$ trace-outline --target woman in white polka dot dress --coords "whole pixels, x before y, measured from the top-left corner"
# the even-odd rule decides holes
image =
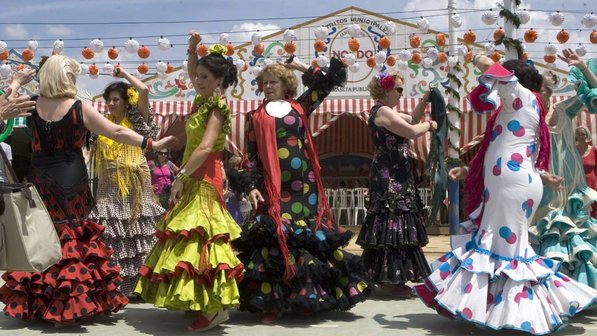
[[[528,225],[541,199],[543,189],[540,169],[546,169],[549,161],[549,142],[543,107],[537,93],[541,86],[542,77],[533,67],[521,61],[511,59],[502,65],[493,63],[487,56],[475,56],[474,62],[484,73],[479,79],[480,85],[471,94],[470,99],[473,107],[480,112],[492,111],[499,95],[502,104],[489,119],[486,132],[478,153],[471,163],[470,168],[455,168],[449,172],[453,179],[466,178],[464,191],[467,192],[469,220],[462,225],[470,233],[452,238],[453,249],[432,264],[433,273],[416,290],[425,303],[447,316],[465,320],[494,329],[507,328],[542,334],[553,332],[567,323],[568,318],[597,300],[597,291],[577,282],[558,272],[559,265],[554,261],[536,255],[528,243]]]

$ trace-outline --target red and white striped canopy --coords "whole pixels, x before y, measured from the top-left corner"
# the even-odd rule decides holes
[[[342,116],[350,116],[356,118],[366,124],[370,109],[374,106],[374,99],[326,99],[313,113],[310,118],[310,126],[315,137],[328,128]],[[232,128],[228,138],[227,150],[234,153],[243,154],[245,146],[245,124],[247,114],[258,107],[261,102],[260,100],[230,100],[229,105],[232,112]],[[160,128],[160,135],[164,134],[176,120],[183,119],[190,114],[192,102],[170,101],[152,101],[151,105],[156,117],[156,121]],[[466,112],[460,122],[461,132],[461,145],[469,144],[478,134],[483,132],[488,118],[488,114],[481,115],[471,112],[467,99],[462,100],[461,109]],[[426,135],[413,141],[413,151],[418,158],[425,160],[427,156],[430,134]],[[597,121],[594,115],[590,115],[586,110],[579,117],[576,124],[587,126],[595,138],[597,128]],[[408,98],[401,100],[397,109],[407,113],[412,112],[420,99]],[[360,140],[364,133],[360,130],[357,137],[354,136],[355,119],[344,131],[348,143],[355,142],[350,140]],[[94,107],[103,113],[107,113],[107,107],[104,102],[92,102]],[[553,96],[552,101],[556,103],[567,98],[563,96]],[[430,118],[429,105],[425,113],[424,121]],[[318,144],[318,147],[330,147],[331,144]],[[330,139],[334,141],[335,137],[324,137]]]

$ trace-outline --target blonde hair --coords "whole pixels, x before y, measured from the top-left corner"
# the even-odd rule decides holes
[[[585,135],[585,139],[592,144],[592,135],[588,127],[584,126],[580,125],[582,126],[578,126],[575,130],[575,134],[580,130],[582,130]]]
[[[286,89],[285,94],[293,98],[296,96],[298,83],[293,71],[280,64],[271,64],[264,67],[257,77],[257,82],[260,88],[262,86],[263,76],[264,72],[269,74],[280,80],[283,85]]]
[[[64,97],[73,98],[77,95],[76,79],[80,73],[80,66],[78,62],[73,59],[60,55],[53,55],[48,58],[41,68],[38,73],[40,85],[40,95],[47,98],[55,98]]]
[[[383,98],[388,90],[383,89],[380,84],[380,82],[377,76],[374,76],[371,80],[367,87],[372,98],[376,100]],[[404,84],[404,77],[397,73],[387,73],[392,76],[396,81],[399,80]],[[392,90],[394,89],[393,87]]]

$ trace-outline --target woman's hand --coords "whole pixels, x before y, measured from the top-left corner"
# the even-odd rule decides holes
[[[171,187],[169,200],[170,204],[175,204],[179,201],[182,196],[183,188],[183,183],[178,179],[176,180],[175,180]]]
[[[153,142],[152,149],[159,151],[164,149],[168,149],[174,147],[179,146],[179,143],[177,139],[173,136],[167,136],[165,137],[160,139],[159,141]]]
[[[122,78],[126,78],[127,72],[122,66],[115,66],[112,75],[115,77]]]
[[[570,66],[576,66],[580,68],[578,69],[581,69],[586,66],[584,62],[580,56],[575,53],[572,49],[565,49],[562,51],[562,55],[557,55],[560,59]]]
[[[540,175],[542,180],[543,184],[554,190],[560,190],[564,188],[565,187],[561,184],[563,180],[563,177],[554,175],[549,173],[544,173]]]
[[[254,189],[252,190],[251,190],[248,196],[249,197],[249,201],[253,207],[253,209],[257,209],[258,205],[258,202],[264,202],[264,199],[258,189]]]
[[[449,177],[453,180],[461,180],[465,179],[468,174],[468,168],[466,167],[455,167],[457,168],[452,168],[449,172]]]
[[[434,131],[437,130],[437,122],[433,120],[429,120],[431,121],[428,121],[430,125],[430,131]]]
[[[32,69],[26,68],[28,69],[24,69],[17,72],[14,79],[13,80],[19,83],[20,87],[28,83],[34,78],[36,70]]]
[[[6,93],[0,96],[0,120],[6,120],[17,117],[22,116],[28,116],[30,115],[29,111],[35,108],[36,102],[31,100],[29,96],[25,95],[9,98],[12,92],[11,88],[6,89]]]
[[[295,57],[294,57],[292,61],[292,62],[289,63],[285,62],[280,64],[284,65],[287,68],[292,70],[296,70],[302,72],[306,72],[309,68],[310,67],[306,64],[300,61]]]
[[[188,39],[188,43],[189,47],[194,48],[200,43],[202,39],[199,33],[193,31],[188,33],[189,37]]]

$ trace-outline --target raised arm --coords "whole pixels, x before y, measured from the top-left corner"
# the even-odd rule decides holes
[[[197,81],[197,76],[196,71],[198,58],[196,52],[197,47],[201,40],[201,36],[195,32],[190,32],[189,35],[187,54],[187,72],[190,80],[195,90],[198,86]]]
[[[113,75],[116,77],[125,79],[136,89],[139,94],[137,108],[141,114],[146,123],[149,122],[149,111],[150,107],[149,100],[149,90],[148,86],[139,79],[133,76],[120,66],[115,67]]]
[[[597,88],[597,79],[596,75],[589,69],[587,65],[580,56],[578,56],[575,52],[570,49],[565,49],[562,51],[562,55],[558,55],[559,58],[570,66],[574,66],[578,68],[582,73],[586,79],[588,84],[592,88]]]
[[[409,123],[401,117],[393,110],[386,106],[382,106],[377,112],[374,119],[374,123],[379,127],[383,127],[397,135],[409,139],[414,139],[422,135],[428,131],[436,129],[437,125],[434,121],[430,121],[413,125]]]
[[[298,64],[289,66],[296,66],[297,71],[306,69],[302,77],[303,83],[308,89],[296,100],[302,105],[307,116],[309,116],[323,101],[331,92],[335,88],[339,86],[343,86],[346,81],[346,68],[340,60],[332,58],[329,66],[324,68],[319,68],[309,67],[303,63],[294,60],[292,64],[296,63]]]
[[[31,69],[25,69],[17,72],[10,84],[9,87],[12,90],[9,96],[11,98],[18,97],[18,90],[24,85],[30,82],[33,78],[35,74],[35,70]]]

